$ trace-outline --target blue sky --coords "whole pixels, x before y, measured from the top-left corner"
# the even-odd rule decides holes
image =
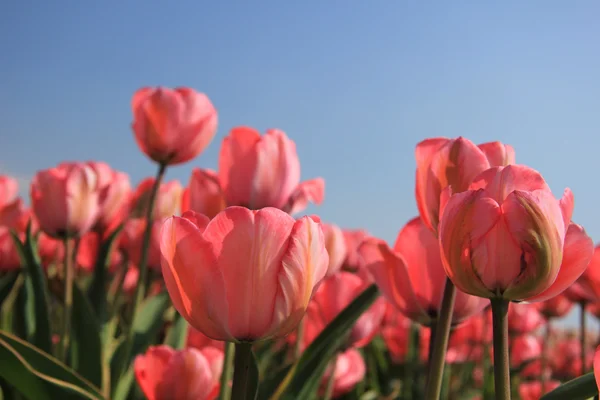
[[[312,1],[212,2],[104,1],[40,1],[0,3],[0,171],[21,177],[24,183],[37,171],[67,159],[99,159],[129,173],[134,183],[154,173],[155,168],[137,149],[130,129],[132,92],[143,85],[189,86],[208,94],[219,111],[220,126],[216,139],[200,158],[169,171],[167,176],[187,183],[192,166],[216,168],[220,141],[236,125],[282,129],[296,141],[304,179],[319,176],[326,178],[326,202],[308,210],[344,227],[362,227],[391,242],[401,226],[417,213],[414,197],[414,145],[426,137],[463,135],[477,143],[499,139],[516,147],[517,161],[540,170],[557,196],[569,185],[577,198],[574,217],[596,241],[600,241],[600,220],[597,213],[600,190],[595,178],[600,165],[598,153],[600,124],[600,3],[593,1],[468,2],[460,1],[431,4],[403,1]]]

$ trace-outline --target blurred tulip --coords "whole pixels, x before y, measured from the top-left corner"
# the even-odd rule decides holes
[[[124,279],[123,284],[123,292],[129,294],[133,294],[138,282],[139,278],[139,270],[135,264],[131,263],[128,266]]]
[[[191,325],[213,339],[232,341],[251,341],[284,336],[296,327],[303,315],[316,287],[327,272],[328,258],[321,226],[310,217],[304,217],[296,221],[283,211],[273,208],[266,208],[254,211],[241,207],[229,207],[211,220],[203,215],[188,210],[182,217],[174,217],[167,219],[162,228],[160,246],[162,257],[162,270],[166,286],[176,309]]]
[[[332,398],[336,398],[350,392],[358,383],[364,379],[366,372],[366,368],[365,363],[359,351],[355,349],[351,348],[343,352],[338,354],[335,360],[335,365],[327,369],[321,381],[321,392],[324,393],[330,380],[333,368],[333,385]]]
[[[440,204],[440,196],[443,190],[449,185],[452,189],[452,193],[459,193],[467,190],[473,179],[482,172],[491,167],[514,164],[515,160],[513,147],[497,142],[488,143],[477,146],[467,139],[461,137],[454,139],[440,137],[427,139],[419,143],[416,147],[415,155],[417,166],[415,191],[419,213],[426,227],[436,233],[441,215]]]
[[[61,163],[57,167],[37,172],[31,183],[31,198],[33,211],[42,230],[50,236],[61,238],[79,236],[89,231],[96,222],[100,209],[99,202],[98,177],[92,168],[82,163]]]
[[[3,208],[16,200],[18,195],[18,184],[17,180],[9,176],[4,175],[0,175],[0,209]]]
[[[324,279],[320,285],[308,307],[304,321],[306,322],[304,336],[305,346],[311,343],[330,322],[348,305],[370,285],[358,276],[349,272],[340,271]],[[378,332],[386,310],[386,303],[383,298],[379,298],[374,303],[356,322],[350,332],[346,346],[362,347],[369,343]]]
[[[558,340],[549,350],[549,360],[555,376],[562,379],[560,380],[568,380],[573,378],[579,376],[582,370],[581,353],[581,347],[579,339],[572,337],[566,337]],[[593,348],[586,348],[586,360],[589,362],[585,369],[588,370],[592,367]]]
[[[434,234],[422,223],[421,219],[417,217],[408,222],[400,232],[392,250],[382,239],[370,238],[363,242],[359,249],[364,268],[369,270],[385,297],[408,317],[414,321],[427,326],[431,325],[436,319],[440,311],[441,303],[446,277],[440,256],[438,242]],[[490,303],[483,299],[458,292],[456,298],[452,320],[455,325],[463,320],[482,311]]]
[[[344,229],[342,232],[344,237],[346,248],[346,258],[343,264],[344,269],[352,271],[356,271],[360,268],[362,263],[359,252],[359,248],[363,241],[371,235],[366,231],[361,229],[351,230]]]
[[[549,392],[555,389],[560,386],[560,382],[556,381],[551,381],[545,382],[545,391],[542,391],[542,386],[541,382],[537,381],[527,381],[519,384],[518,391],[521,400],[539,400],[544,394]]]
[[[560,201],[555,199],[546,183],[538,172],[525,166],[511,165],[506,167],[497,167],[489,169],[476,178],[467,191],[453,195],[449,199],[445,208],[439,230],[440,244],[446,272],[456,287],[467,293],[486,298],[502,298],[506,300],[542,301],[557,295],[567,288],[583,273],[592,255],[591,240],[580,226],[572,224],[573,245],[578,251],[571,261],[563,261],[563,247],[573,208],[573,197],[568,188]]]
[[[509,333],[514,336],[534,332],[545,324],[546,322],[542,315],[539,312],[534,304],[518,304],[514,303],[509,306],[508,315]]]
[[[134,362],[134,371],[136,379],[145,396],[150,400],[194,400],[215,399],[219,390],[219,380],[223,363],[223,351],[211,347],[207,347],[201,350],[190,348],[177,351],[167,346],[163,345],[149,348],[145,354],[137,356]]]
[[[108,234],[120,224],[122,223],[127,216],[130,204],[131,186],[128,175],[124,173],[113,170],[108,164],[101,162],[89,162],[86,164],[94,170],[98,178],[99,204],[100,209],[96,226],[102,234]]]
[[[175,180],[160,185],[153,210],[153,218],[156,220],[169,217],[179,213],[181,206],[181,198],[183,189],[179,181]],[[131,218],[145,218],[151,191],[156,179],[150,177],[143,180],[138,186],[132,196],[131,201]]]
[[[127,220],[122,231],[120,239],[120,247],[127,255],[128,259],[136,265],[140,265],[144,232],[147,224],[145,219],[141,218],[137,218]],[[148,251],[148,267],[155,270],[160,270],[161,266],[161,258],[159,245],[160,243],[160,230],[165,219],[161,219],[153,222],[151,236]]]
[[[160,164],[167,165],[174,165],[184,163],[198,156],[209,145],[216,133],[217,127],[217,113],[214,107],[206,95],[189,88],[180,88],[172,89],[160,87],[156,88],[146,88],[138,89],[132,99],[133,120],[132,127],[136,141],[140,149],[151,159]]]
[[[382,323],[381,334],[392,359],[396,364],[405,364],[410,344],[410,337],[412,321],[397,310],[395,306],[386,302],[386,311]],[[428,344],[429,344],[424,335],[429,329],[420,329],[419,334],[419,356],[421,360],[427,360]]]
[[[542,345],[539,338],[529,334],[524,334],[516,337],[512,340],[510,347],[510,360],[512,368],[517,368],[521,367],[525,364],[540,358],[542,353]]]
[[[566,291],[561,294],[557,296],[551,298],[542,302],[534,303],[538,311],[547,319],[560,318],[565,316],[572,310],[573,304],[571,300],[565,295]]]
[[[189,327],[186,342],[186,347],[192,347],[198,349],[202,349],[206,347],[213,347],[224,351],[224,346],[225,342],[212,339],[208,337],[201,332],[197,330],[192,327]]]
[[[76,262],[80,268],[89,273],[93,272],[99,253],[99,248],[101,245],[101,238],[99,233],[93,232],[88,232],[80,238],[79,243],[77,247]],[[121,263],[122,259],[121,253],[118,251],[112,251],[109,261],[109,268],[115,268]]]
[[[274,207],[292,214],[302,211],[311,202],[319,204],[323,201],[325,184],[323,178],[317,178],[300,183],[300,164],[296,151],[296,144],[287,137],[283,131],[272,129],[267,131],[262,137],[259,132],[249,127],[238,127],[231,130],[229,134],[223,141],[219,157],[219,180],[228,206],[244,206],[254,210],[266,207]]]
[[[17,199],[0,208],[0,226],[14,229],[18,231],[24,231],[32,216],[31,210],[27,209],[22,199],[18,198]]]
[[[459,363],[469,361],[481,361],[485,350],[486,351],[491,347],[492,339],[492,320],[490,311],[485,311],[468,319],[452,331],[449,340],[446,361],[450,363]]]
[[[347,248],[343,232],[338,226],[331,224],[322,224],[323,233],[324,233],[325,244],[329,257],[328,275],[332,275],[341,269],[347,255]]]
[[[600,244],[594,248],[592,259],[589,263],[588,267],[575,283],[568,288],[564,293],[575,303],[595,303],[600,302]],[[580,249],[576,248],[572,251],[576,257],[580,253],[574,253],[579,250]]]
[[[214,218],[218,213],[225,209],[226,205],[217,174],[211,170],[206,170],[195,168],[192,172],[188,187],[184,190],[182,200],[182,212],[190,210],[206,215],[210,219]]]
[[[14,242],[10,233],[10,229],[6,227],[0,227],[0,273],[4,271],[17,270],[21,268],[20,260]]]

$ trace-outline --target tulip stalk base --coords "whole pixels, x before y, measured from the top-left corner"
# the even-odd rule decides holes
[[[425,400],[438,400],[440,397],[446,353],[451,326],[453,312],[456,295],[456,288],[448,278],[446,280],[440,313],[436,326],[435,339],[429,364]]]
[[[586,303],[587,302],[583,301],[579,303],[580,307],[580,346],[581,368],[581,375],[584,375],[586,372],[586,354],[585,350],[587,345],[586,340],[586,315],[585,313]]]
[[[491,299],[493,326],[493,339],[494,361],[494,376],[496,400],[510,400],[511,396],[510,373],[508,335],[508,316],[509,301],[499,298]]]
[[[229,400],[230,396],[231,388],[229,384],[231,377],[232,370],[233,366],[233,361],[235,349],[235,344],[231,342],[226,342],[225,345],[223,367],[220,379],[220,390],[218,400]]]
[[[64,303],[63,324],[62,339],[60,349],[59,359],[64,362],[66,361],[70,339],[71,319],[71,313],[73,301],[74,268],[72,260],[73,256],[72,242],[70,238],[66,237],[63,239],[64,247],[64,262],[63,267],[65,272]]]
[[[258,371],[255,362],[254,356],[252,352],[252,343],[246,342],[242,342],[235,345],[234,369],[231,400],[255,400],[256,392],[258,381]]]

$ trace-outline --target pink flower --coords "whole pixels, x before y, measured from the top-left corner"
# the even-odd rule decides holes
[[[189,327],[188,332],[186,343],[186,347],[191,347],[199,349],[202,349],[206,347],[213,347],[224,351],[224,342],[215,340],[208,337],[201,332],[197,330],[192,327]]]
[[[573,307],[573,304],[569,298],[565,294],[566,291],[561,294],[557,296],[551,298],[542,302],[534,303],[539,312],[547,319],[556,318],[560,318],[567,315]]]
[[[78,266],[88,273],[93,272],[98,257],[99,248],[101,245],[101,238],[99,234],[95,232],[88,232],[80,238],[77,248],[76,261]],[[115,269],[121,262],[122,258],[120,252],[116,251],[112,251],[109,261],[109,268]]]
[[[130,204],[131,186],[129,178],[127,174],[113,170],[108,164],[101,162],[88,162],[87,165],[94,170],[98,178],[99,206],[100,207],[97,224],[97,228],[105,234],[110,234],[110,232],[121,224],[127,216]]]
[[[13,202],[17,199],[18,191],[18,184],[17,180],[9,176],[4,175],[0,175],[0,209],[8,205]]]
[[[319,204],[323,201],[324,193],[324,182],[321,177],[300,183],[300,164],[296,151],[295,143],[287,137],[283,131],[277,130],[269,130],[262,137],[259,132],[249,127],[238,127],[233,129],[223,141],[219,158],[219,180],[228,206],[243,206],[253,209],[259,209],[265,207],[275,207],[292,214],[302,211],[311,202]]]
[[[207,96],[189,88],[180,88],[172,89],[160,87],[156,88],[142,88],[135,93],[132,99],[132,108],[134,119],[132,127],[136,141],[140,149],[151,159],[160,164],[173,165],[184,163],[198,156],[209,144],[216,133],[217,125],[217,113]]]
[[[128,259],[132,261],[135,265],[139,265],[141,261],[141,257],[144,232],[148,223],[143,218],[127,219],[120,237],[120,248],[124,250],[127,255]],[[149,268],[156,270],[160,270],[161,266],[160,243],[160,231],[165,218],[159,220],[155,220],[152,224],[151,238],[149,246],[147,263]]]
[[[516,334],[518,335],[528,333],[533,333],[547,322],[539,312],[535,304],[518,304],[514,303],[509,306],[507,319],[508,317],[509,330],[512,334]]]
[[[325,241],[325,245],[328,252],[329,258],[328,275],[331,275],[340,270],[346,258],[347,252],[346,242],[342,231],[338,226],[331,224],[322,224]]]
[[[544,391],[542,391],[542,386],[541,381],[537,380],[535,381],[529,381],[520,383],[518,389],[519,395],[521,400],[538,400],[545,394],[555,389],[560,386],[560,381],[551,381],[545,382]]]
[[[565,290],[564,294],[574,303],[596,303],[600,301],[600,245],[594,249],[592,258],[587,268],[574,284]],[[570,243],[573,247],[570,258],[575,259],[582,256],[581,247],[575,240],[570,241],[568,236],[565,243],[565,248]],[[567,254],[567,249],[565,249],[565,254]]]
[[[447,202],[439,228],[440,244],[445,271],[456,287],[467,293],[486,298],[501,297],[508,300],[542,301],[559,294],[575,281],[584,271],[591,258],[593,246],[591,240],[580,226],[574,224],[569,228],[577,253],[573,260],[563,262],[563,250],[573,208],[573,197],[568,188],[560,201],[556,200],[541,175],[533,169],[519,165],[510,165],[506,167],[491,168],[478,176],[468,190],[451,196]],[[565,260],[568,254],[565,250]]]
[[[467,190],[473,179],[482,172],[491,167],[514,164],[515,160],[514,148],[496,141],[477,146],[467,139],[461,137],[454,139],[440,137],[427,139],[419,143],[416,148],[415,155],[417,166],[415,191],[419,213],[425,225],[436,233],[440,218],[440,196],[443,190],[449,186],[452,188],[452,193],[459,193]]]
[[[225,209],[226,205],[224,196],[220,186],[219,179],[216,173],[210,170],[203,170],[195,167],[192,172],[188,187],[184,190],[182,200],[182,212],[190,210],[203,214],[212,219],[212,218]]]
[[[134,362],[134,371],[136,379],[145,396],[150,400],[168,400],[172,399],[185,400],[195,400],[214,399],[219,392],[219,381],[223,363],[223,355],[222,351],[211,347],[207,347],[201,350],[190,348],[178,351],[167,346],[163,345],[149,348],[145,354],[137,356]]]
[[[346,258],[343,264],[344,268],[351,271],[355,271],[359,269],[362,263],[359,251],[360,246],[370,235],[368,232],[362,229],[348,230],[350,229],[343,229],[343,235],[345,240],[346,248]]]
[[[33,211],[42,230],[49,235],[55,237],[64,237],[79,236],[89,231],[96,222],[100,210],[98,184],[98,177],[92,168],[82,163],[62,163],[56,167],[38,172],[34,177],[31,186],[31,198]]]
[[[336,397],[341,396],[351,391],[358,383],[364,379],[366,371],[365,363],[359,351],[355,349],[351,348],[343,352],[338,354],[335,363],[333,370],[333,388],[332,397]],[[324,393],[328,383],[331,378],[332,368],[329,367],[322,378],[320,391]]]
[[[385,297],[410,319],[424,325],[429,325],[437,318],[440,308],[446,277],[440,256],[438,241],[432,232],[422,222],[419,216],[409,221],[401,231],[392,250],[382,239],[370,238],[363,242],[359,249],[364,268],[369,270]],[[482,311],[489,303],[481,299],[458,291],[453,314],[453,323],[457,324],[463,320]]]
[[[153,218],[156,220],[169,217],[179,213],[181,204],[181,199],[183,188],[179,181],[175,180],[160,184],[153,210]],[[131,218],[145,218],[147,213],[148,203],[150,199],[150,193],[155,181],[155,178],[146,178],[140,183],[131,197]]]
[[[273,208],[266,208],[254,211],[241,207],[229,207],[211,220],[203,215],[188,210],[182,217],[168,218],[162,228],[160,246],[162,257],[162,270],[166,286],[176,309],[191,325],[212,339],[232,341],[250,341],[284,336],[295,328],[304,314],[315,288],[327,272],[328,257],[320,224],[309,217],[304,217],[296,221],[283,211]]]

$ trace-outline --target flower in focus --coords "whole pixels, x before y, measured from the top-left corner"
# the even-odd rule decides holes
[[[554,198],[547,184],[537,171],[522,165],[510,165],[506,167],[491,168],[478,176],[465,192],[452,195],[445,206],[439,229],[440,245],[446,273],[457,288],[467,293],[486,298],[502,298],[508,300],[542,301],[558,295],[576,280],[583,272],[591,259],[593,247],[591,240],[580,226],[573,224],[569,225],[573,208],[573,196],[568,188],[560,202]],[[573,260],[567,261],[568,255],[567,250],[563,262],[563,248],[568,249],[564,242],[568,227],[573,244]]]
[[[328,257],[320,224],[308,216],[296,220],[281,210],[270,207],[252,211],[242,207],[229,207],[211,220],[203,215],[188,210],[182,217],[173,217],[166,220],[161,231],[160,249],[162,256],[162,271],[166,286],[175,308],[192,326],[212,339],[231,341],[251,341],[284,336],[293,330],[303,316],[316,287],[327,272]]]
[[[129,210],[130,202],[131,186],[129,178],[127,174],[113,170],[108,164],[101,162],[88,162],[87,165],[95,171],[98,181],[97,183],[99,195],[99,214],[96,226],[101,233],[108,234],[124,221]]]
[[[423,325],[429,326],[437,317],[440,310],[442,297],[446,278],[442,264],[438,242],[435,236],[422,222],[420,218],[416,217],[410,221],[400,232],[392,249],[382,240],[374,238],[369,238],[363,242],[359,249],[364,268],[369,270],[385,297],[410,319]],[[487,301],[458,291],[456,298],[453,315],[453,323],[457,324],[467,318],[480,312],[488,305]]]
[[[477,175],[491,167],[514,164],[515,160],[514,148],[496,141],[477,146],[467,139],[460,137],[455,139],[441,138],[430,138],[419,143],[416,147],[415,155],[417,166],[415,191],[419,213],[425,225],[436,233],[440,218],[440,196],[445,188],[450,186],[453,194],[465,191]]]
[[[223,351],[211,347],[207,347],[201,350],[191,348],[176,350],[164,345],[149,348],[145,354],[137,356],[134,362],[134,371],[136,379],[145,396],[150,400],[168,400],[172,399],[185,400],[194,400],[215,399],[219,391],[219,381],[223,363]]]
[[[94,170],[84,163],[61,163],[56,167],[40,171],[34,176],[31,185],[31,199],[33,211],[42,230],[48,235],[59,238],[79,236],[90,230],[96,222],[100,211],[98,184],[98,177]]]
[[[370,285],[358,275],[343,271],[339,272],[324,279],[320,285],[308,307],[305,318],[304,347],[308,346],[336,316]],[[378,333],[386,310],[386,301],[382,298],[378,298],[360,317],[356,322],[350,332],[346,346],[364,347]]]
[[[182,201],[182,212],[190,210],[203,214],[212,219],[215,216],[220,212],[225,209],[226,205],[225,200],[219,181],[218,175],[214,172],[210,170],[194,168],[188,186],[183,192]]]
[[[156,198],[153,211],[153,219],[158,220],[164,218],[170,217],[176,214],[180,211],[181,203],[181,198],[183,189],[179,181],[175,180],[160,184]],[[151,190],[154,185],[155,179],[150,177],[143,180],[136,189],[131,198],[131,218],[145,218],[147,211],[150,198],[150,194]]]
[[[357,384],[364,379],[366,372],[366,368],[365,363],[359,351],[355,349],[351,348],[343,352],[339,353],[335,359],[335,365],[333,368],[333,388],[332,397],[335,398],[350,392]],[[325,392],[327,385],[331,378],[332,370],[330,366],[326,371],[321,382],[321,393]]]
[[[217,113],[214,107],[206,95],[189,88],[180,88],[172,89],[160,87],[156,88],[142,88],[135,93],[132,99],[133,122],[132,127],[136,141],[140,149],[151,159],[160,164],[173,165],[184,163],[196,157],[209,145],[216,133],[217,127]]]
[[[272,207],[280,209],[290,214],[294,214],[305,209],[310,201],[319,205],[323,200],[325,184],[323,178],[317,178],[306,181],[300,183],[300,164],[296,151],[296,144],[287,137],[283,131],[273,129],[268,131],[262,137],[259,132],[249,127],[238,127],[233,129],[223,141],[219,157],[219,166],[218,177],[226,202],[228,206],[243,206],[254,210],[266,207]]]

